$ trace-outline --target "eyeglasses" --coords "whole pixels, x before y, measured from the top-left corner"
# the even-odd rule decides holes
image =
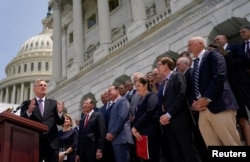
[[[157,64],[157,68],[158,67],[161,65],[164,65],[162,64]]]

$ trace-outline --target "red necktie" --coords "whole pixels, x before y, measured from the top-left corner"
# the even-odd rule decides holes
[[[84,127],[86,127],[88,123],[89,117],[89,115],[86,115],[85,122],[84,123]]]

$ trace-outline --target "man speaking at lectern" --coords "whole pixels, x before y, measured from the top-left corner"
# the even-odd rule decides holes
[[[34,85],[33,90],[35,94],[35,99],[34,97],[31,101],[30,99],[30,104],[25,104],[28,106],[23,106],[21,109],[21,116],[40,123],[47,125],[48,129],[48,132],[44,132],[40,134],[39,145],[39,162],[42,162],[44,159],[44,162],[58,162],[59,141],[57,125],[62,125],[64,122],[63,111],[64,107],[64,103],[57,102],[56,100],[46,98],[45,96],[47,92],[47,85],[46,81],[42,79],[39,79],[34,82]]]

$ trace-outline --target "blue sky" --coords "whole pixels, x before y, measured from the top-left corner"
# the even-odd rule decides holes
[[[22,44],[30,38],[37,35],[41,32],[43,28],[42,23],[42,19],[46,17],[48,8],[48,4],[49,0],[5,0],[1,2],[0,9],[0,18],[1,22],[0,29],[0,37],[1,35],[0,42],[0,81],[6,77],[5,70],[6,65],[16,56]]]

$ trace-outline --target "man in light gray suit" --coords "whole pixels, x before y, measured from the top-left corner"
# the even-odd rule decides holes
[[[134,143],[133,142],[130,126],[129,115],[129,108],[130,106],[128,100],[125,98],[120,96],[119,89],[119,87],[111,86],[108,89],[108,93],[110,97],[114,104],[110,114],[110,119],[108,125],[108,130],[106,135],[106,139],[110,141],[111,141],[114,152],[116,162],[129,162],[130,158],[129,156],[130,150],[130,145]]]

